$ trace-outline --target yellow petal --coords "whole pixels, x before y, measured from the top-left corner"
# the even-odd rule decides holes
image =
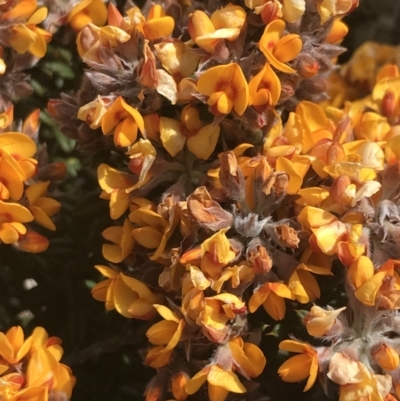
[[[37,37],[36,33],[22,24],[17,24],[19,25],[14,25],[11,31],[11,35],[9,39],[10,45],[20,54],[22,54],[29,50],[29,49],[36,41]]]
[[[186,392],[190,395],[196,393],[200,388],[206,381],[208,372],[204,369],[203,369],[193,376],[186,385]]]
[[[370,306],[374,306],[376,301],[376,296],[383,282],[385,275],[386,277],[386,272],[377,272],[372,278],[367,281],[360,287],[354,292],[355,296],[359,300],[364,304]]]
[[[246,389],[235,374],[233,372],[227,371],[221,368],[217,365],[212,365],[210,371],[208,375],[207,380],[210,384],[224,388],[231,392],[238,393],[242,393],[246,392]]]
[[[219,137],[220,129],[219,125],[210,124],[203,127],[194,135],[190,136],[187,140],[187,145],[189,149],[196,157],[200,159],[207,160],[211,155],[215,149]]]
[[[184,128],[181,122],[176,120],[164,117],[160,117],[160,138],[164,147],[171,156],[173,157],[182,150],[185,144],[186,138],[183,132]]]
[[[180,322],[180,318],[168,308],[162,305],[156,304],[153,305],[157,311],[165,320],[172,321],[178,324]]]
[[[120,273],[115,280],[114,295],[114,299],[115,309],[123,316],[128,318],[132,318],[132,315],[128,311],[128,310],[132,303],[138,299],[138,294],[133,290],[128,287],[121,276]]]
[[[297,355],[290,358],[281,365],[278,370],[278,373],[283,381],[291,383],[300,381],[304,379],[309,376],[312,364],[312,359],[309,355],[305,354],[300,354],[302,355]]]

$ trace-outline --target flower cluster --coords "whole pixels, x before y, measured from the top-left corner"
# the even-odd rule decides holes
[[[310,390],[319,374],[340,387],[340,401],[392,400],[400,387],[399,346],[400,327],[396,310],[400,308],[399,248],[400,146],[400,74],[395,64],[387,64],[376,73],[369,97],[357,100],[358,94],[325,101],[329,75],[334,68],[334,59],[343,51],[339,44],[348,31],[340,18],[357,6],[357,1],[318,1],[266,0],[229,3],[221,0],[205,6],[203,1],[179,1],[153,5],[144,13],[134,6],[122,14],[110,3],[107,12],[108,25],[100,27],[91,22],[78,31],[77,42],[78,53],[89,67],[78,93],[49,101],[48,109],[67,136],[77,140],[82,151],[109,150],[109,161],[100,164],[97,170],[102,199],[108,200],[113,224],[103,231],[103,257],[112,264],[95,266],[106,279],[93,287],[93,296],[125,317],[146,320],[158,319],[146,332],[150,345],[144,356],[146,364],[158,370],[147,391],[147,399],[204,399],[206,390],[211,401],[223,401],[232,393],[257,395],[257,385],[251,381],[263,372],[266,360],[249,317],[262,306],[271,321],[285,320],[287,307],[311,309],[304,320],[309,335],[332,343],[329,347],[315,347],[293,339],[281,341],[280,350],[299,353],[282,364],[278,372],[284,381],[297,382],[309,377],[304,390]],[[320,282],[336,274],[342,274],[349,305],[336,309],[310,305],[321,296]],[[354,68],[345,67],[337,82],[343,86],[350,80]]]
[[[324,174],[330,181],[326,198],[303,208],[296,218],[310,234],[309,241],[310,247],[318,252],[338,259],[345,270],[345,283],[348,299],[347,307],[336,309],[313,306],[304,319],[305,326],[311,336],[331,342],[329,347],[316,347],[294,340],[285,340],[279,345],[282,350],[299,353],[285,362],[279,369],[279,373],[284,381],[293,382],[309,377],[304,392],[313,385],[319,372],[338,385],[340,401],[355,400],[394,400],[400,396],[399,335],[400,284],[399,271],[400,255],[398,250],[400,170],[398,125],[400,121],[398,97],[399,70],[395,64],[388,64],[372,68],[360,78],[362,55],[369,51],[385,53],[385,49],[368,42],[341,71],[340,86],[347,85],[358,81],[365,91],[366,83],[371,83],[371,93],[365,97],[359,98],[363,92],[355,86],[349,94],[355,101],[344,103],[344,108],[340,110],[329,105],[325,110],[325,115],[345,117],[347,128],[342,121],[341,138],[336,142],[325,139],[316,150],[313,169],[322,178]],[[391,61],[392,53],[387,52],[379,62]],[[315,163],[320,163],[326,157],[319,174]],[[332,90],[339,94],[338,88],[332,85]],[[333,157],[334,163],[329,162],[329,154]],[[333,97],[331,103],[339,101]]]
[[[12,101],[16,98],[27,96],[31,93],[31,87],[28,78],[23,72],[23,70],[30,68],[41,58],[45,55],[47,48],[47,43],[52,39],[52,34],[38,26],[46,19],[48,12],[47,7],[38,7],[37,0],[13,0],[0,3],[0,110],[3,111],[12,105]]]
[[[22,327],[16,326],[9,329],[6,333],[0,332],[0,396],[2,400],[7,401],[38,400],[36,401],[61,400],[69,399],[75,383],[75,378],[68,366],[59,362],[64,352],[61,346],[61,339],[57,337],[49,337],[46,331],[41,327],[36,327],[30,337],[24,338]]]
[[[19,132],[13,131],[13,109],[11,105],[4,113],[0,114],[0,243],[11,244],[23,251],[36,253],[46,250],[49,244],[48,239],[34,230],[30,223],[37,224],[49,230],[56,229],[51,217],[59,211],[61,204],[54,199],[47,196],[47,191],[51,181],[62,179],[65,173],[65,165],[61,163],[54,163],[38,165],[38,161],[35,157],[37,150],[36,140],[38,135],[39,123],[39,110],[35,111],[27,117],[23,123],[15,127]],[[42,151],[42,156],[46,155]]]

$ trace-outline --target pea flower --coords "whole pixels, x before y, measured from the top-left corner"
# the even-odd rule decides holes
[[[32,338],[30,337],[24,339],[24,334],[22,329],[20,326],[16,326],[9,329],[5,334],[0,331],[0,354],[3,359],[9,364],[17,364],[21,359],[25,357],[30,350],[32,343]]]
[[[281,20],[275,20],[267,25],[261,38],[259,44],[259,48],[273,67],[280,71],[287,73],[293,73],[297,72],[286,64],[296,58],[302,49],[302,42],[298,34],[283,35],[285,27],[285,22]]]
[[[150,9],[146,21],[142,26],[142,32],[148,41],[153,41],[161,38],[170,36],[174,29],[175,25],[175,21],[171,16],[167,16],[165,11],[163,7],[158,4],[154,4]]]
[[[92,290],[92,294],[95,299],[99,301],[105,302],[105,306],[107,310],[111,310],[116,309],[118,313],[127,318],[135,318],[145,320],[151,320],[155,315],[155,310],[152,304],[157,302],[157,298],[145,284],[134,278],[127,276],[112,269],[106,266],[98,265],[94,267],[107,278],[107,279],[95,285]]]
[[[72,9],[69,13],[67,17],[67,21],[76,32],[80,32],[84,27],[90,23],[96,26],[102,26],[106,23],[107,19],[107,10],[106,6],[102,0],[84,0],[77,3]]]
[[[197,83],[197,89],[199,93],[208,96],[207,103],[210,107],[211,112],[217,116],[227,114],[234,110],[239,116],[243,114],[247,107],[249,98],[248,84],[239,65],[235,63],[216,66],[205,71],[200,77]]]
[[[275,320],[281,320],[284,318],[286,310],[286,306],[284,298],[289,299],[294,299],[294,295],[287,285],[283,283],[273,282],[267,282],[255,290],[252,296],[249,301],[249,310],[252,314],[254,312],[262,305],[267,313]]]
[[[237,39],[246,20],[246,11],[241,7],[229,3],[228,5],[216,11],[211,16],[211,20],[206,13],[200,10],[196,10],[189,16],[188,25],[188,31],[193,41],[200,47],[209,53],[214,54],[216,50],[217,45],[221,40],[226,39],[230,41],[233,41]]]
[[[220,129],[219,125],[211,124],[203,125],[200,119],[198,108],[190,105],[186,105],[181,112],[181,122],[165,117],[160,117],[160,138],[164,147],[172,157],[182,150],[186,142],[188,149],[198,158],[206,160],[210,157],[216,146],[219,136]]]
[[[224,401],[230,392],[242,394],[246,392],[246,389],[240,381],[236,374],[229,370],[224,369],[217,364],[212,364],[205,367],[190,379],[186,386],[186,392],[190,395],[196,393],[205,382],[208,382],[208,395],[210,401]]]
[[[316,380],[318,372],[318,355],[316,350],[308,344],[293,340],[284,340],[279,345],[279,349],[286,351],[298,353],[301,354],[290,358],[279,367],[278,372],[284,382],[298,382],[308,377],[306,385],[303,391],[308,391],[314,384]]]
[[[11,244],[17,242],[21,236],[23,236],[27,231],[26,227],[21,223],[27,223],[33,221],[34,217],[30,211],[22,205],[15,203],[7,203],[0,200],[0,240],[6,244]]]
[[[265,64],[261,71],[252,78],[249,83],[249,105],[252,105],[258,112],[263,111],[269,106],[273,106],[277,104],[281,93],[281,83],[279,79],[272,69],[269,64]]]
[[[138,129],[143,133],[145,132],[143,118],[138,111],[126,103],[120,95],[102,117],[102,132],[106,135],[113,131],[115,146],[125,147],[129,146],[136,141]]]
[[[305,326],[309,334],[315,337],[322,337],[330,334],[332,329],[336,322],[336,320],[340,313],[346,309],[345,307],[335,310],[327,309],[329,310],[322,309],[321,307],[314,305],[304,319]]]

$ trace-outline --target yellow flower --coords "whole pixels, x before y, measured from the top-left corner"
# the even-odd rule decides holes
[[[201,57],[190,50],[192,49],[186,44],[179,40],[173,39],[168,40],[154,45],[157,52],[157,57],[160,61],[162,65],[173,78],[178,82],[185,78],[192,76],[197,69]]]
[[[254,312],[262,305],[267,313],[275,320],[281,320],[284,318],[286,310],[286,306],[284,298],[289,299],[294,299],[294,295],[287,285],[282,283],[274,282],[267,282],[255,290],[249,301],[249,310],[252,314]]]
[[[279,345],[279,349],[286,351],[298,353],[301,354],[292,357],[282,364],[278,370],[278,373],[281,377],[283,381],[292,383],[300,381],[308,377],[306,385],[303,391],[308,391],[314,384],[316,380],[318,372],[318,355],[316,350],[308,344],[293,340],[284,340]]]
[[[347,234],[347,228],[345,224],[338,220],[336,216],[322,209],[310,206],[306,206],[300,213],[297,218],[302,225],[304,229],[312,232],[313,234],[310,238],[310,244],[315,245],[315,248],[319,249],[327,255],[333,255],[336,253],[338,244]]]
[[[380,367],[386,371],[391,371],[396,369],[399,365],[400,361],[399,356],[395,349],[389,346],[384,343],[382,343],[378,348],[371,353],[374,360]]]
[[[3,359],[10,365],[17,364],[21,359],[25,357],[30,350],[32,343],[32,338],[30,337],[24,339],[24,334],[22,328],[19,326],[15,326],[11,328],[5,333],[0,332],[0,354]]]
[[[249,105],[252,105],[256,110],[260,112],[265,110],[269,106],[273,106],[277,104],[281,93],[281,83],[279,79],[272,69],[269,64],[265,64],[261,71],[252,78],[249,83]]]
[[[13,169],[15,170],[23,181],[30,180],[37,171],[37,161],[33,157],[35,154],[37,149],[34,141],[25,134],[13,132],[8,132],[0,134],[0,147],[1,151],[0,153],[2,157],[7,159],[9,164],[11,164]],[[7,157],[8,154],[13,160]]]
[[[195,107],[190,105],[186,105],[181,112],[181,122],[165,117],[160,117],[160,138],[164,147],[172,157],[182,150],[186,142],[188,149],[198,158],[206,160],[210,157],[215,148],[219,137],[220,127],[214,124],[203,125],[200,119],[199,110]]]
[[[373,375],[365,365],[358,361],[352,359],[343,352],[334,354],[329,364],[329,370],[327,376],[334,382],[340,385],[340,392],[339,401],[359,401],[363,400],[374,401],[383,401],[392,388],[392,378],[388,375]]]
[[[179,318],[176,313],[173,312],[168,308],[162,305],[154,304],[156,311],[165,319],[153,325],[147,330],[146,335],[148,338],[149,342],[155,345],[160,345],[164,346],[160,353],[168,352],[175,348],[179,342],[181,338],[183,330],[185,326],[185,321]]]
[[[103,134],[107,135],[113,130],[114,140],[115,146],[125,147],[129,146],[136,141],[138,128],[143,134],[145,131],[143,118],[138,111],[126,103],[120,95],[107,111],[103,114],[101,126]]]
[[[43,7],[38,9],[31,14],[31,10],[36,8],[36,1],[22,1],[8,12],[15,18],[27,17],[30,15],[26,23],[18,23],[11,28],[10,36],[9,40],[10,44],[18,53],[22,54],[28,51],[36,57],[40,58],[45,55],[47,48],[47,43],[52,39],[52,34],[36,26],[37,25],[44,21],[47,16],[47,8]],[[21,8],[27,7],[24,11]],[[26,7],[29,2],[30,6]],[[26,14],[30,11],[28,15]]]
[[[105,164],[101,164],[97,169],[99,184],[103,191],[102,198],[110,200],[110,215],[112,219],[118,219],[128,209],[130,200],[129,199],[129,194],[126,190],[131,187],[134,183],[131,175],[117,170]]]
[[[79,109],[77,117],[81,120],[86,122],[90,128],[95,129],[99,128],[101,125],[102,119],[107,110],[107,106],[110,101],[108,98],[103,98],[98,96],[95,100],[86,104]],[[83,56],[83,54],[80,55]]]
[[[229,334],[229,328],[227,324],[231,319],[235,319],[237,315],[245,313],[247,309],[245,303],[233,294],[227,293],[223,293],[210,297],[204,298],[204,310],[200,313],[196,323],[202,326],[203,333],[213,342],[222,343],[226,340]]]
[[[210,401],[224,401],[230,392],[242,394],[246,392],[246,389],[240,381],[236,374],[229,370],[225,370],[217,364],[212,364],[207,366],[190,379],[186,386],[186,392],[190,395],[196,393],[205,382],[208,381],[208,396]]]
[[[259,44],[260,49],[267,59],[270,64],[278,70],[287,73],[294,73],[297,72],[286,64],[296,58],[302,49],[302,42],[299,35],[295,34],[283,35],[285,27],[285,22],[280,19],[273,21],[267,25],[261,38]]]
[[[11,244],[16,242],[19,240],[20,236],[24,235],[27,231],[26,227],[21,223],[27,223],[33,221],[34,217],[30,211],[21,205],[16,203],[6,203],[0,200],[0,240],[6,244]]]
[[[205,71],[200,77],[197,83],[197,88],[198,92],[209,97],[207,103],[210,107],[211,112],[216,115],[228,114],[233,110],[239,115],[243,114],[247,107],[249,98],[248,84],[239,65],[235,63],[216,66]]]
[[[325,275],[332,275],[331,271],[323,267],[312,265],[307,265],[303,263],[300,263],[289,279],[288,286],[292,292],[298,302],[302,303],[306,303],[311,302],[320,297],[320,289],[317,281],[311,273]]]
[[[362,255],[349,266],[347,273],[347,278],[350,284],[356,289],[362,286],[366,282],[373,277],[374,273],[374,267],[372,262],[370,258],[366,256]]]
[[[71,398],[72,390],[75,384],[75,378],[72,374],[70,368],[65,365],[58,362],[58,360],[50,350],[46,347],[42,346],[33,352],[29,361],[28,364],[26,376],[27,381],[26,382],[27,387],[44,386],[54,393],[61,392],[65,394],[67,398]]]
[[[329,18],[345,14],[351,10],[354,5],[354,0],[324,0],[318,4],[318,12],[321,18],[321,24],[324,24]]]
[[[133,249],[134,241],[132,234],[133,227],[129,220],[125,218],[123,226],[115,226],[109,227],[102,232],[102,237],[111,242],[111,244],[104,244],[102,248],[102,253],[104,258],[113,263],[119,263],[123,261],[127,256],[129,256]]]
[[[99,301],[105,302],[105,306],[107,310],[111,310],[116,309],[118,313],[128,318],[135,318],[145,320],[151,320],[156,314],[153,304],[157,302],[157,298],[146,285],[136,279],[117,272],[106,266],[98,265],[94,267],[103,274],[107,279],[95,285],[92,290],[92,294],[95,299]]]
[[[162,255],[165,250],[168,240],[171,236],[178,222],[176,218],[173,225],[159,214],[147,208],[140,208],[129,214],[129,220],[140,227],[132,229],[132,234],[136,242],[146,248],[155,250],[152,256],[150,256],[150,260],[156,260]]]
[[[141,27],[142,32],[148,41],[153,41],[161,38],[170,36],[174,29],[175,25],[175,21],[171,16],[167,16],[164,9],[161,5],[157,4],[151,7],[148,14],[146,21]]]
[[[318,306],[314,305],[304,319],[304,323],[309,334],[315,337],[322,337],[328,334],[334,325],[339,314],[347,308],[345,307],[335,310],[325,310]]]
[[[201,246],[200,256],[201,258],[201,270],[213,279],[218,280],[224,268],[236,258],[236,252],[231,247],[229,240],[225,234],[229,228],[220,230],[216,233],[204,241]]]
[[[232,354],[233,362],[235,368],[244,376],[250,378],[254,378],[259,376],[263,371],[265,367],[266,363],[266,359],[262,351],[255,345],[251,343],[247,343],[243,341],[241,337],[237,337],[232,340],[228,342],[229,347]]]
[[[29,203],[28,208],[34,217],[35,222],[50,230],[57,230],[54,224],[50,218],[60,210],[61,204],[57,201],[51,198],[44,196],[51,181],[46,182],[41,182],[34,184],[30,186],[26,189],[25,194],[27,198]]]
[[[193,41],[200,47],[209,53],[213,54],[216,50],[217,45],[221,40],[226,39],[230,41],[235,41],[239,35],[246,19],[246,13],[244,9],[230,3],[228,5],[216,11],[212,14],[210,19],[204,11],[197,10],[189,16],[188,25],[188,31]]]
[[[90,23],[96,26],[102,26],[106,23],[107,19],[107,8],[102,0],[82,0],[75,5],[69,13],[67,17],[67,21],[76,32],[81,31],[84,27]]]

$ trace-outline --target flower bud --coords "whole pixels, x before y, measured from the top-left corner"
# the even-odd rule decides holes
[[[325,310],[318,306],[313,306],[309,312],[304,319],[304,323],[309,334],[315,337],[322,337],[331,333],[334,325],[335,325],[337,316],[344,310],[347,308],[345,307],[341,308],[337,310]]]
[[[178,374],[172,377],[171,389],[174,396],[177,400],[181,401],[185,400],[188,396],[187,392],[186,391],[186,384],[187,384],[189,380],[189,376],[185,373],[183,372],[179,372]]]
[[[398,353],[391,347],[386,345],[385,343],[382,343],[377,350],[371,352],[372,357],[375,362],[383,369],[387,371],[393,370],[397,368],[400,362]]]
[[[271,270],[272,266],[272,260],[267,250],[264,246],[260,245],[248,250],[247,255],[247,259],[252,266],[254,270],[257,274],[266,274]]]
[[[267,25],[274,20],[278,18],[278,14],[280,10],[277,5],[278,4],[274,1],[272,2],[267,2],[263,8],[261,12],[261,16],[263,23]]]
[[[220,167],[219,178],[222,185],[228,192],[229,196],[232,200],[238,200],[243,197],[244,193],[244,180],[242,172],[238,165],[237,160],[235,154],[231,151],[222,153],[220,161]]]
[[[337,203],[342,205],[349,202],[345,202],[344,195],[346,191],[347,188],[351,185],[351,181],[349,177],[346,175],[342,175],[344,176],[340,176],[335,180],[330,189],[330,195],[334,202],[338,202]]]

